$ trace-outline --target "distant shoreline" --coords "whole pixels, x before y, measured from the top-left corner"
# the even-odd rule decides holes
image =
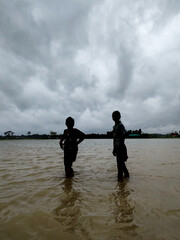
[[[0,140],[47,140],[56,139],[60,139],[62,135],[52,135],[54,136],[43,134],[44,135],[35,134],[34,135],[28,136],[24,135],[18,136],[0,136]],[[171,134],[143,134],[139,135],[136,135],[126,136],[126,139],[171,139],[169,138],[173,139],[180,138],[180,136],[178,133],[177,135]],[[86,134],[85,140],[86,139],[112,139],[114,138],[110,135],[104,134]]]

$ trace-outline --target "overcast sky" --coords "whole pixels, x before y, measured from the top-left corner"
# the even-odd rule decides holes
[[[141,128],[143,132],[157,132],[166,133],[180,129],[180,0],[174,0],[49,0],[0,0],[0,136],[6,131],[11,130],[18,134],[25,134],[29,131],[33,133],[48,133],[53,130],[60,134],[65,128],[64,120],[70,115],[77,121],[75,126],[86,133],[105,133],[112,129],[113,122],[111,117],[113,110],[119,110],[122,115],[122,120],[127,130]]]

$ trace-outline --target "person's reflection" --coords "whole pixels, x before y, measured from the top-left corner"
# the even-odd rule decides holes
[[[56,219],[61,222],[65,229],[65,230],[73,232],[76,226],[80,212],[80,204],[81,200],[80,197],[80,193],[73,188],[73,179],[71,178],[65,178],[60,185],[63,191],[60,196],[60,202],[58,206],[54,209],[53,214],[57,217]]]
[[[87,239],[89,239],[88,233],[84,227],[82,223],[81,205],[82,203],[81,194],[80,192],[76,190],[76,186],[73,185],[77,184],[73,178],[64,178],[60,185],[62,190],[63,190],[61,194],[60,193],[60,198],[59,205],[54,209],[53,214],[58,221],[62,224],[65,231],[73,233],[78,234],[78,236],[86,236]]]
[[[134,209],[133,202],[129,199],[130,194],[130,190],[128,188],[128,181],[124,180],[125,181],[118,182],[116,187],[116,191],[111,194],[111,198],[113,205],[113,210],[112,214],[114,219],[115,227],[115,233],[116,237],[117,235],[123,239],[127,237],[132,237],[137,236],[136,231],[137,226],[133,223],[133,213]]]

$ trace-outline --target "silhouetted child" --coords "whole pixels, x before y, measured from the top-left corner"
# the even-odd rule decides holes
[[[123,172],[125,177],[129,177],[129,173],[126,167],[125,162],[128,158],[127,153],[127,149],[125,143],[126,131],[124,125],[121,123],[120,118],[121,120],[121,115],[119,111],[114,111],[112,114],[112,118],[115,123],[115,124],[113,127],[113,155],[116,156],[118,172],[118,180],[121,180],[123,177]]]
[[[74,126],[74,119],[70,117],[67,117],[65,124],[66,122],[67,129],[65,129],[63,134],[61,138],[59,143],[62,150],[63,148],[64,152],[64,161],[66,177],[72,177],[74,176],[74,172],[72,168],[72,165],[76,158],[78,150],[78,144],[82,142],[84,140],[85,136],[85,134],[79,130],[75,128],[73,128]]]

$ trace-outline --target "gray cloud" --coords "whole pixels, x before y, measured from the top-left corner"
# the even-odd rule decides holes
[[[180,95],[179,69],[180,65],[179,55],[180,51],[180,31],[178,27],[180,23],[180,4],[178,0],[131,1],[117,0],[113,1],[107,0],[81,1],[83,0],[24,1],[20,0],[16,1],[0,0],[0,63],[1,67],[0,74],[0,134],[7,130],[12,130],[18,134],[29,132],[47,133],[52,130],[59,132],[63,132],[65,118],[70,115],[76,119],[76,126],[86,132],[105,132],[111,130],[112,125],[111,112],[118,108],[122,113],[122,119],[127,129],[137,129],[142,128],[143,131],[156,132],[166,132],[174,130],[180,130],[180,113],[179,109]]]

